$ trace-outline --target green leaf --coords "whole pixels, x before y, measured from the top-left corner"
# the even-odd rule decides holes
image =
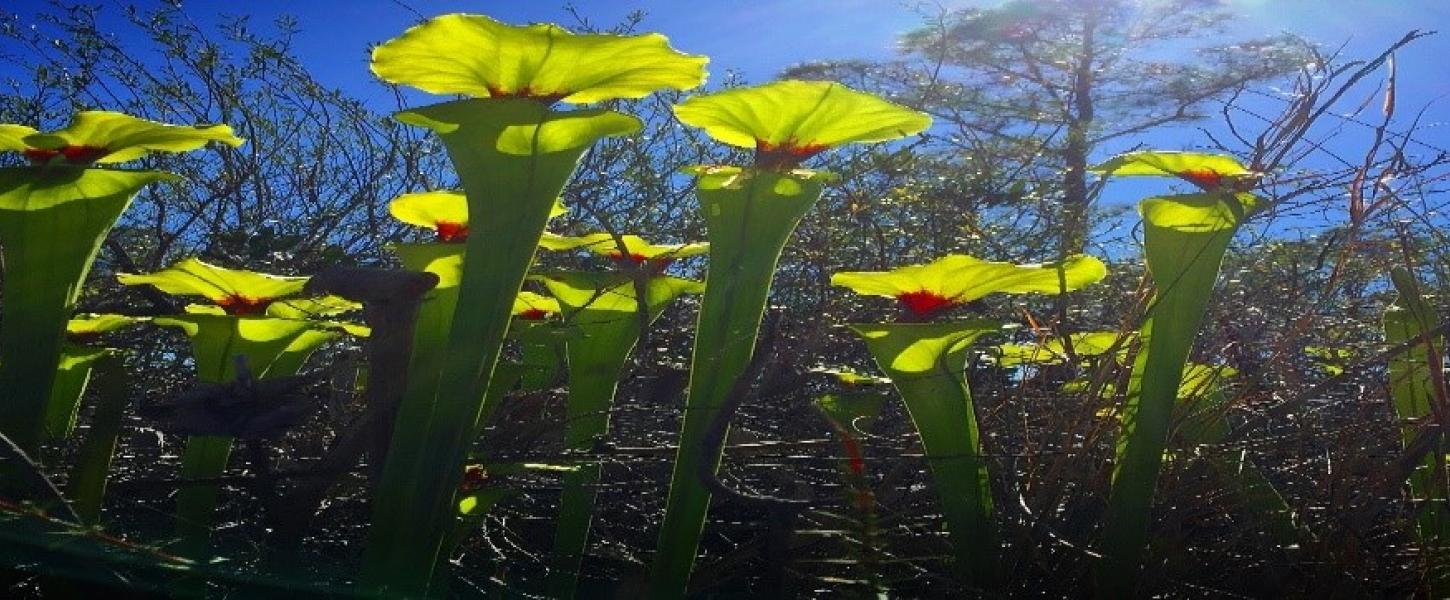
[[[294,374],[299,372],[309,357],[324,344],[337,338],[346,328],[339,326],[333,327],[328,324],[312,324],[313,326],[302,332],[291,340],[276,357],[268,368],[266,375],[273,377],[285,374]]]
[[[1313,358],[1319,367],[1323,368],[1328,375],[1337,376],[1343,372],[1345,365],[1349,364],[1354,354],[1351,349],[1342,347],[1308,346],[1304,346],[1304,353]]]
[[[592,325],[613,324],[620,322],[619,315],[610,313],[637,313],[640,305],[637,299],[634,281],[627,276],[617,273],[604,273],[557,271],[544,273],[534,277],[546,285],[570,318],[570,322],[579,325]],[[705,288],[701,282],[666,276],[648,278],[644,284],[652,316],[657,316],[660,310],[681,295],[702,293]],[[637,333],[637,325],[632,328]]]
[[[1180,404],[1191,403],[1217,392],[1219,380],[1237,375],[1237,370],[1227,366],[1217,365],[1207,365],[1196,363],[1187,363],[1183,370],[1179,387],[1175,397]],[[1064,384],[1063,391],[1084,392],[1090,388],[1091,381],[1078,379]],[[1112,383],[1106,383],[1101,386],[1100,397],[1109,398],[1116,394],[1116,386]],[[1130,376],[1130,388],[1135,384],[1135,376]]]
[[[339,321],[322,321],[316,323],[316,327],[326,330],[339,331],[357,337],[365,338],[372,336],[372,329],[365,325],[353,322]]]
[[[314,324],[306,321],[287,319],[207,314],[185,314],[153,318],[156,325],[179,328],[191,339],[199,380],[223,384],[236,376],[234,356],[246,356],[253,376],[258,378],[268,376],[273,363],[301,334],[313,329]]]
[[[446,242],[461,238],[450,232],[450,228],[461,228],[466,235],[468,220],[467,199],[461,192],[445,191],[431,191],[403,194],[389,203],[389,212],[394,218],[413,226],[430,229],[438,233],[440,240]]]
[[[59,363],[45,411],[45,437],[54,440],[69,437],[73,430],[80,405],[88,386],[93,364],[114,350],[77,345],[78,342],[149,320],[145,318],[110,314],[96,315],[82,315],[67,322],[66,333],[73,343],[63,344]]]
[[[881,414],[888,399],[888,395],[879,393],[857,392],[825,394],[816,400],[815,406],[832,426],[834,430],[843,435],[868,434]]]
[[[439,95],[462,94],[478,98],[499,97],[523,97],[582,104],[621,98],[641,98],[661,89],[686,90],[702,84],[705,78],[706,57],[681,53],[671,48],[666,37],[656,34],[625,36],[605,34],[574,34],[554,24],[510,26],[481,15],[451,14],[433,18],[374,49],[371,66],[373,73],[386,82],[410,86]]]
[[[562,112],[551,110],[537,103],[524,100],[501,100],[490,103],[487,110],[480,109],[479,100],[462,100],[397,113],[396,118],[401,122],[430,129],[442,134],[455,133],[463,124],[471,122],[489,128],[491,143],[487,150],[498,155],[513,157],[527,157],[536,153],[543,154],[562,153],[581,149],[602,138],[623,136],[637,133],[643,124],[635,117],[603,109],[593,109]],[[476,140],[469,138],[468,144],[476,144]]]
[[[184,152],[200,148],[210,141],[222,142],[233,147],[243,144],[244,140],[234,135],[230,127],[223,125],[180,126],[164,124],[111,111],[85,111],[77,113],[67,128],[48,133],[30,133],[17,140],[17,136],[29,128],[11,125],[0,131],[0,150],[25,151],[36,163],[54,160],[76,164],[100,163],[105,164],[132,161],[153,152]]]
[[[68,346],[63,353],[59,368],[64,371],[82,370],[88,368],[90,364],[112,349],[107,348],[76,346]]]
[[[85,204],[80,210],[95,210],[109,198],[123,196],[127,199],[149,183],[179,179],[175,174],[152,171],[131,171],[92,169],[64,166],[45,167],[14,167],[0,169],[0,211],[17,212],[38,212],[73,203]],[[66,231],[56,231],[54,235],[67,235],[57,241],[72,241],[74,236]]]
[[[919,133],[930,126],[932,119],[928,115],[834,82],[785,80],[758,86],[738,88],[710,94],[691,97],[675,107],[675,113],[682,123],[703,129],[707,135],[729,145],[756,149],[762,152],[780,152],[802,158],[823,150],[849,143],[887,141]],[[786,161],[785,166],[792,166],[800,160]]]
[[[901,267],[888,272],[843,272],[832,275],[831,284],[851,289],[859,294],[895,298],[910,291],[928,291],[939,294],[958,303],[970,302],[992,293],[1040,293],[1053,294],[1064,291],[1062,278],[1068,291],[1073,291],[1106,277],[1106,267],[1098,258],[1082,255],[1070,257],[1060,265],[1054,263],[1020,265],[1009,263],[987,261],[964,255],[950,255],[924,265]]]
[[[436,294],[440,290],[456,288],[462,276],[464,246],[458,244],[437,243],[433,244],[393,244],[390,249],[397,254],[407,270],[432,273],[438,276],[440,281],[432,293]]]
[[[94,382],[89,385],[97,390],[98,401],[90,419],[89,427],[67,483],[66,491],[83,523],[94,525],[98,520],[111,463],[120,433],[129,397],[129,376],[125,369],[124,358],[117,352],[102,357],[94,367]]]
[[[1058,264],[1024,265],[987,261],[964,255],[949,255],[925,265],[901,267],[888,272],[842,272],[831,275],[832,285],[849,288],[859,294],[897,298],[912,312],[924,316],[995,293],[1034,293],[1055,294],[1066,291],[1073,291],[1103,279],[1107,273],[1106,267],[1099,259],[1084,255],[1075,255]]]
[[[1220,194],[1192,194],[1150,198],[1139,203],[1139,212],[1145,221],[1157,227],[1189,233],[1207,233],[1234,229],[1241,223],[1244,213],[1243,207],[1254,205],[1242,203],[1242,198],[1237,200],[1233,197]],[[1252,198],[1249,194],[1239,194],[1238,196]]]
[[[1194,400],[1209,394],[1218,387],[1220,380],[1237,376],[1237,370],[1227,366],[1190,363],[1185,366],[1177,397],[1180,402]]]
[[[994,321],[959,321],[959,322],[925,323],[856,324],[850,326],[866,343],[878,363],[895,384],[919,379],[925,374],[934,372],[947,373],[954,377],[960,376],[960,370],[965,369],[965,359],[961,365],[943,365],[944,358],[959,354],[980,335],[1001,330],[1001,324]]]
[[[848,369],[819,367],[810,370],[811,372],[824,374],[833,377],[837,383],[848,388],[867,388],[888,385],[892,382],[889,378],[859,373]]]
[[[15,124],[0,124],[0,151],[11,151],[20,152],[30,149],[30,146],[25,143],[25,138],[31,135],[38,133],[36,129],[27,126]]]
[[[46,408],[45,423],[45,434],[48,439],[57,440],[68,438],[73,432],[79,408],[90,378],[93,364],[112,350],[105,348],[96,348],[67,345],[63,349],[58,369]]]
[[[1178,410],[1176,436],[1188,445],[1205,445],[1219,443],[1229,434],[1230,426],[1225,415],[1228,408],[1228,399],[1221,389],[1221,382],[1236,375],[1237,371],[1229,366],[1190,363],[1185,366],[1177,396]]]
[[[150,274],[118,274],[118,280],[124,285],[151,285],[164,292],[177,295],[202,296],[233,314],[251,314],[263,309],[279,298],[300,293],[308,278],[280,276],[218,267],[195,258],[187,258],[166,269]]]
[[[506,488],[490,487],[470,493],[462,497],[458,503],[458,509],[460,516],[469,517],[479,517],[486,513],[496,504],[517,492]]]

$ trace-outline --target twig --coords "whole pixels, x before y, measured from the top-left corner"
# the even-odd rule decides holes
[[[43,503],[48,509],[52,506],[61,510],[66,518],[75,523],[81,523],[82,520],[58,488],[43,472],[37,463],[7,435],[0,433],[0,463],[8,463],[9,466],[0,471],[7,481],[5,487],[9,488],[9,482],[23,480],[23,485],[29,487],[32,492],[43,492],[47,497]]]
[[[714,457],[721,455],[730,424],[739,408],[756,387],[761,374],[774,352],[779,331],[779,314],[772,312],[767,315],[762,327],[764,331],[750,362],[745,370],[734,383],[724,403],[709,424],[700,449],[703,459],[699,461],[697,475],[702,483],[714,493],[746,503],[769,509],[788,507],[797,510],[809,507],[813,501],[781,498],[747,493],[731,488],[719,479],[717,471],[718,464]]]

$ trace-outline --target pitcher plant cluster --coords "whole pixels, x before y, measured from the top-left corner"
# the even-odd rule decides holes
[[[665,244],[613,230],[568,237],[546,229],[569,205],[560,197],[584,155],[600,140],[637,134],[640,120],[610,107],[664,90],[690,91],[705,83],[707,58],[676,51],[662,35],[575,34],[555,25],[510,26],[481,15],[452,14],[430,19],[375,47],[370,67],[379,80],[447,98],[394,116],[437,137],[457,172],[459,190],[419,190],[393,200],[388,210],[397,220],[430,232],[431,240],[391,247],[404,269],[436,276],[412,323],[405,382],[370,496],[372,517],[357,584],[366,592],[409,597],[440,596],[453,549],[501,496],[486,480],[522,465],[496,464],[473,452],[491,416],[512,390],[567,387],[562,484],[547,585],[551,597],[572,597],[578,587],[603,471],[592,449],[608,436],[616,392],[653,322],[685,295],[700,297],[669,491],[649,569],[649,597],[684,597],[709,518],[712,478],[723,456],[709,434],[733,416],[726,408],[750,375],[781,252],[835,178],[806,161],[849,144],[890,142],[931,128],[930,116],[836,82],[790,80],[692,95],[673,108],[678,121],[719,143],[749,151],[750,161],[689,167],[707,240]],[[875,509],[861,440],[895,390],[915,426],[940,508],[957,578],[988,592],[1003,587],[1005,542],[999,534],[1000,475],[987,455],[968,376],[974,368],[1031,369],[1109,361],[1132,366],[1126,386],[1097,388],[1118,435],[1095,587],[1100,598],[1131,597],[1142,567],[1156,480],[1174,431],[1196,444],[1213,444],[1228,432],[1220,384],[1232,370],[1188,362],[1226,250],[1237,229],[1263,205],[1252,193],[1258,174],[1230,157],[1186,152],[1134,152],[1097,166],[1102,177],[1172,176],[1201,188],[1198,193],[1152,197],[1140,202],[1144,257],[1155,292],[1137,331],[1047,335],[1032,343],[1001,343],[1011,324],[963,308],[994,295],[1062,295],[1094,285],[1109,275],[1103,260],[1079,254],[1046,264],[1011,264],[956,253],[882,272],[836,272],[829,284],[895,306],[893,321],[850,324],[884,376],[833,371],[840,391],[820,397],[818,406],[840,446],[847,501],[869,532]],[[0,228],[5,272],[0,322],[0,431],[25,452],[71,434],[88,384],[100,403],[66,494],[85,523],[96,523],[125,399],[124,357],[101,344],[106,333],[130,326],[176,329],[190,340],[198,390],[159,417],[187,436],[180,477],[195,481],[176,494],[177,555],[207,559],[220,487],[235,442],[265,439],[304,413],[296,407],[297,374],[313,352],[339,335],[368,336],[369,329],[351,319],[364,306],[346,298],[311,294],[307,278],[233,270],[188,257],[159,272],[119,274],[119,282],[193,300],[181,313],[152,318],[73,314],[79,291],[109,230],[144,185],[180,185],[171,174],[125,167],[150,153],[192,151],[209,143],[243,144],[226,125],[169,126],[113,112],[87,111],[57,132],[0,124],[0,151],[18,153],[29,165],[0,168]],[[1246,456],[1219,469],[1286,541],[1310,535]],[[1407,419],[1430,415],[1442,383],[1425,370],[1438,339],[1394,364],[1396,409]],[[1385,316],[1387,338],[1409,342],[1438,327],[1406,272],[1395,274],[1402,298]],[[553,270],[535,264],[539,249],[593,256],[593,270]],[[1444,501],[1447,493],[1431,462],[1408,482],[1417,497]],[[1420,515],[1417,535],[1444,540],[1450,518],[1439,508]],[[704,282],[673,275],[675,260],[704,259]],[[867,543],[862,564],[878,559]]]

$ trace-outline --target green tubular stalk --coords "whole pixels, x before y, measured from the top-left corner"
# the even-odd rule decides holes
[[[494,370],[477,423],[474,440],[482,437],[494,414],[511,393],[532,392],[551,389],[562,383],[566,360],[566,342],[573,332],[560,328],[554,318],[537,319],[515,316],[511,322],[508,337],[516,346],[519,352],[517,361],[500,360]],[[559,311],[555,305],[554,314]]]
[[[108,476],[128,399],[129,376],[125,370],[123,355],[112,350],[95,364],[95,386],[99,402],[92,416],[89,430],[84,439],[77,462],[69,480],[68,489],[75,510],[85,524],[94,525],[98,522]]]
[[[643,282],[649,313],[642,324],[634,279],[617,274],[561,272],[540,277],[563,309],[566,322],[578,332],[567,344],[568,379],[569,389],[565,427],[565,447],[567,451],[588,452],[607,434],[617,384],[641,333],[641,327],[653,322],[670,302],[684,292],[699,293],[703,288],[696,282],[668,277],[655,277]],[[557,521],[547,594],[555,599],[574,597],[582,561],[587,545],[601,467],[598,463],[583,463],[578,469],[564,473],[560,513]]]
[[[1279,546],[1285,548],[1313,540],[1312,533],[1296,524],[1294,509],[1248,457],[1244,450],[1230,454],[1216,453],[1206,457],[1209,466],[1226,486],[1237,494],[1248,512],[1263,520],[1273,541]],[[1190,365],[1185,372],[1184,381],[1180,388],[1180,400],[1189,401],[1197,397],[1202,398],[1186,406],[1191,412],[1180,420],[1176,434],[1186,445],[1211,446],[1222,443],[1232,429],[1225,415],[1229,400],[1215,380],[1225,375],[1212,374],[1213,367]],[[1227,374],[1229,370],[1220,367],[1220,373]]]
[[[408,270],[438,274],[440,282],[429,294],[421,305],[416,319],[407,387],[394,422],[410,423],[427,417],[438,388],[438,380],[446,347],[448,335],[458,298],[459,273],[464,251],[464,245],[451,243],[399,244],[391,247]],[[517,363],[500,362],[485,395],[473,438],[479,437],[491,414],[502,402],[505,396],[521,384],[526,374],[538,372]],[[477,521],[488,508],[484,506],[475,508],[475,519],[461,519],[455,522],[440,547],[439,560],[444,561],[449,553],[477,526]],[[435,577],[434,584],[444,584],[446,579]],[[538,353],[528,352],[529,358],[541,358]]]
[[[420,305],[416,319],[405,391],[393,421],[395,423],[384,465],[416,461],[416,454],[409,457],[398,456],[400,452],[416,453],[417,440],[404,438],[410,424],[420,423],[429,418],[433,401],[436,396],[448,335],[458,298],[458,274],[464,250],[461,244],[400,244],[392,247],[407,270],[437,273],[441,280]],[[407,485],[389,482],[386,478],[374,492],[374,532],[370,535],[376,540],[387,485]],[[386,550],[369,543],[366,560],[370,565],[387,558]],[[386,501],[392,503],[396,510],[408,510],[409,497],[395,493]],[[379,586],[389,583],[389,579],[378,577],[370,585]],[[490,390],[488,397],[496,397],[506,390]],[[361,574],[365,580],[373,570],[369,566]]]
[[[63,344],[61,358],[46,408],[44,420],[45,438],[53,440],[68,438],[73,431],[81,402],[89,383],[95,363],[112,350],[105,348],[96,348]]]
[[[556,353],[563,350],[550,344],[523,343],[524,362],[498,361],[484,400],[483,405],[473,438],[478,439],[483,435],[491,417],[510,393],[543,389],[537,386],[543,381],[553,382],[559,371],[561,360]],[[434,567],[430,586],[444,586],[448,584],[446,564],[470,533],[479,528],[481,522],[491,508],[507,496],[508,489],[486,489],[459,495],[458,518],[452,524],[440,547],[438,562]],[[489,456],[472,455],[469,460],[487,465],[485,470],[491,467]]]
[[[1294,510],[1270,480],[1266,478],[1261,470],[1243,454],[1233,457],[1220,457],[1212,460],[1211,465],[1218,474],[1239,496],[1249,512],[1262,518],[1274,543],[1283,549],[1313,540],[1313,534],[1296,523]]]
[[[470,229],[457,300],[439,373],[434,401],[425,406],[405,406],[401,409],[374,505],[374,520],[365,560],[364,585],[403,594],[425,594],[442,545],[455,520],[454,497],[510,319],[511,310],[557,197],[585,151],[602,137],[632,134],[640,128],[638,119],[606,110],[553,111],[539,101],[501,98],[460,100],[400,113],[399,120],[433,129],[442,140],[459,175],[469,202]]]
[[[1444,342],[1441,336],[1433,336],[1390,360],[1389,373],[1393,408],[1398,418],[1406,425],[1401,426],[1403,444],[1408,449],[1423,429],[1423,422],[1434,417],[1437,385],[1432,369],[1438,369],[1443,360]],[[1446,445],[1441,436],[1416,467],[1409,479],[1411,496],[1420,506],[1416,516],[1417,534],[1426,545],[1436,547],[1450,543],[1450,496],[1447,492],[1441,457],[1445,455]],[[1383,318],[1386,343],[1396,345],[1422,338],[1426,333],[1439,327],[1440,323],[1432,307],[1425,302],[1411,273],[1403,268],[1396,268],[1392,273],[1392,280],[1400,296],[1386,311]],[[1448,587],[1446,582],[1437,582],[1438,588]]]
[[[994,522],[990,475],[981,454],[977,420],[970,391],[964,376],[969,345],[979,336],[999,330],[1001,324],[992,320],[934,323],[855,324],[850,327],[861,336],[881,369],[889,376],[902,397],[919,434],[933,477],[957,563],[953,566],[969,584],[989,591],[997,588],[999,543]]]
[[[180,540],[176,550],[179,555],[193,557],[204,557],[210,553],[210,532],[219,495],[219,487],[215,484],[186,484],[176,493],[177,533]],[[180,477],[183,482],[218,477],[224,473],[229,458],[233,439],[221,436],[189,436],[183,449]]]
[[[150,183],[175,177],[166,173],[92,169],[56,166],[0,168],[0,242],[3,246],[4,278],[0,316],[0,431],[29,453],[36,449],[43,434],[43,421],[60,360],[63,334],[77,297],[103,240],[139,190]]]
[[[530,377],[540,372],[538,366],[518,362],[500,361],[497,365],[484,399],[483,406],[476,424],[475,439],[481,437],[491,418],[510,393],[542,389],[531,385],[538,382]]]
[[[566,409],[564,442],[566,451],[586,452],[607,433],[616,386],[640,332],[637,313],[594,309],[570,303],[553,284],[550,289],[569,313],[565,318],[581,329],[582,336],[567,345],[569,387]],[[556,522],[548,595],[557,598],[572,598],[587,543],[601,466],[595,464],[581,464],[580,468],[563,476],[559,515]]]
[[[439,275],[440,283],[428,295],[420,306],[416,321],[406,390],[396,418],[398,422],[412,422],[427,415],[427,409],[437,392],[438,377],[441,367],[448,333],[458,297],[457,286],[458,270],[463,254],[463,246],[456,244],[400,244],[391,247],[407,269],[419,272],[431,272]]]
[[[260,378],[276,377],[294,375],[300,372],[306,361],[313,353],[317,349],[325,343],[336,339],[340,334],[339,330],[311,328],[303,331],[295,336],[271,362]]]
[[[477,423],[476,439],[482,435],[491,418],[510,393],[534,391],[549,389],[560,383],[566,361],[565,350],[565,338],[552,320],[541,321],[515,317],[511,322],[508,338],[516,342],[520,357],[517,362],[500,360],[496,366],[488,387]]]
[[[738,173],[707,173],[699,178],[698,193],[711,247],[706,286],[696,328],[688,395],[664,518],[651,571],[651,594],[658,598],[681,598],[685,593],[707,513],[710,494],[698,477],[703,462],[717,469],[721,455],[703,456],[701,449],[711,422],[751,359],[779,256],[796,226],[822,193],[822,183],[810,177],[766,170],[747,169]]]
[[[1126,397],[1102,544],[1103,557],[1096,572],[1097,594],[1101,599],[1135,597],[1139,565],[1150,522],[1153,495],[1187,359],[1207,307],[1225,253],[1243,213],[1241,200],[1222,193],[1149,198],[1139,205],[1144,221],[1145,259],[1157,292],[1140,333],[1141,344]]]
[[[564,345],[556,340],[536,342],[521,341],[519,345],[520,354],[519,371],[516,384],[523,390],[537,390],[550,388],[560,381],[560,376],[566,361]]]
[[[260,379],[294,374],[302,363],[287,356],[298,353],[309,354],[322,340],[308,335],[313,324],[303,321],[263,318],[244,318],[222,315],[189,314],[155,319],[157,325],[181,327],[191,340],[198,378],[201,382],[222,383],[231,381],[237,377],[235,356],[244,356],[254,377]],[[220,487],[214,484],[189,484],[182,487],[177,495],[178,554],[190,557],[204,556],[209,553],[211,527]],[[182,455],[181,476],[182,481],[216,478],[224,473],[232,446],[233,438],[221,436],[189,436]],[[310,348],[299,348],[298,341],[315,342]]]
[[[409,423],[427,417],[430,405],[437,393],[438,380],[446,347],[448,333],[457,304],[459,273],[465,249],[461,243],[427,243],[423,244],[398,244],[391,247],[406,269],[419,272],[430,272],[439,276],[439,284],[430,291],[419,308],[415,323],[407,385],[394,423]],[[480,434],[490,414],[499,405],[506,394],[514,389],[524,375],[524,368],[514,363],[500,363],[485,397],[474,438]],[[455,522],[440,547],[439,561],[446,560],[447,556],[477,525],[476,521],[462,519]],[[489,505],[474,508],[480,518]],[[441,585],[447,582],[441,578],[433,582]]]

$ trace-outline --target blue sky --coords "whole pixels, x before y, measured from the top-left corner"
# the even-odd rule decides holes
[[[752,82],[770,79],[783,68],[802,61],[839,58],[885,58],[893,55],[896,35],[921,23],[912,0],[574,0],[579,12],[600,26],[614,24],[636,8],[647,13],[642,29],[664,32],[680,50],[710,55],[713,74],[736,69]],[[1239,23],[1245,38],[1288,30],[1333,48],[1345,43],[1348,56],[1366,56],[1382,48],[1410,29],[1447,29],[1445,33],[1418,42],[1399,58],[1401,111],[1407,114],[1428,104],[1426,139],[1450,147],[1450,4],[1450,0],[1227,0],[1229,7],[1243,16]],[[481,12],[509,22],[572,22],[562,0],[257,0],[183,0],[187,13],[204,24],[219,14],[250,14],[259,28],[283,13],[296,17],[303,34],[297,38],[297,53],[322,81],[386,106],[386,97],[367,71],[367,47],[392,37],[418,20],[417,14],[429,16],[449,12]],[[159,0],[105,0],[114,15],[125,4],[148,5]],[[996,4],[997,0],[939,0],[950,7]],[[42,0],[9,0],[5,7],[25,14],[27,5],[40,5]]]
[[[801,61],[832,58],[882,58],[892,56],[896,35],[921,23],[909,0],[574,0],[579,12],[599,25],[610,25],[637,8],[648,13],[642,28],[666,33],[680,50],[710,55],[715,74],[733,68],[754,81],[769,79],[782,68]],[[449,12],[481,12],[509,22],[549,21],[570,24],[563,0],[268,0],[183,0],[188,13],[204,23],[217,14],[250,14],[259,26],[281,14],[295,15],[303,32],[296,47],[302,58],[324,81],[361,94],[372,93],[366,50],[369,44],[384,41],[419,20],[415,12],[429,16]],[[1450,95],[1450,14],[1450,0],[1227,0],[1230,8],[1244,17],[1239,23],[1246,37],[1288,30],[1333,47],[1348,41],[1348,55],[1365,55],[1388,44],[1410,29],[1447,29],[1446,33],[1420,42],[1401,58],[1402,100],[1412,106]],[[940,0],[950,7],[994,4],[997,0]],[[157,0],[108,0],[116,5],[153,3]],[[22,7],[41,0],[21,0],[12,6]]]
[[[579,12],[599,26],[609,26],[637,8],[648,13],[640,28],[665,33],[680,50],[709,55],[716,78],[731,69],[756,82],[770,79],[783,68],[802,61],[849,58],[886,58],[893,55],[896,35],[922,22],[907,0],[575,0]],[[1400,115],[1411,115],[1427,106],[1417,139],[1442,149],[1450,145],[1450,0],[1226,0],[1232,10],[1242,15],[1237,33],[1245,38],[1285,31],[1297,33],[1333,49],[1344,43],[1347,57],[1370,57],[1411,29],[1447,29],[1444,33],[1419,41],[1398,57]],[[295,51],[324,83],[342,88],[382,109],[390,107],[390,97],[373,82],[367,68],[367,47],[398,34],[420,17],[450,12],[474,12],[517,23],[543,21],[573,23],[561,0],[310,0],[288,1],[184,0],[187,13],[202,23],[212,22],[217,14],[249,14],[258,28],[282,13],[295,16],[302,30]],[[1181,128],[1123,142],[1127,144],[1144,143],[1164,149],[1189,148],[1204,141],[1193,129]],[[1369,131],[1349,124],[1341,142],[1352,157]],[[1110,191],[1107,202],[1128,202],[1146,188],[1135,186]],[[125,4],[146,5],[157,0],[105,0],[114,14]],[[940,0],[952,7],[995,4],[997,0]],[[19,13],[41,0],[18,0]],[[1104,155],[1122,148],[1103,148]]]

